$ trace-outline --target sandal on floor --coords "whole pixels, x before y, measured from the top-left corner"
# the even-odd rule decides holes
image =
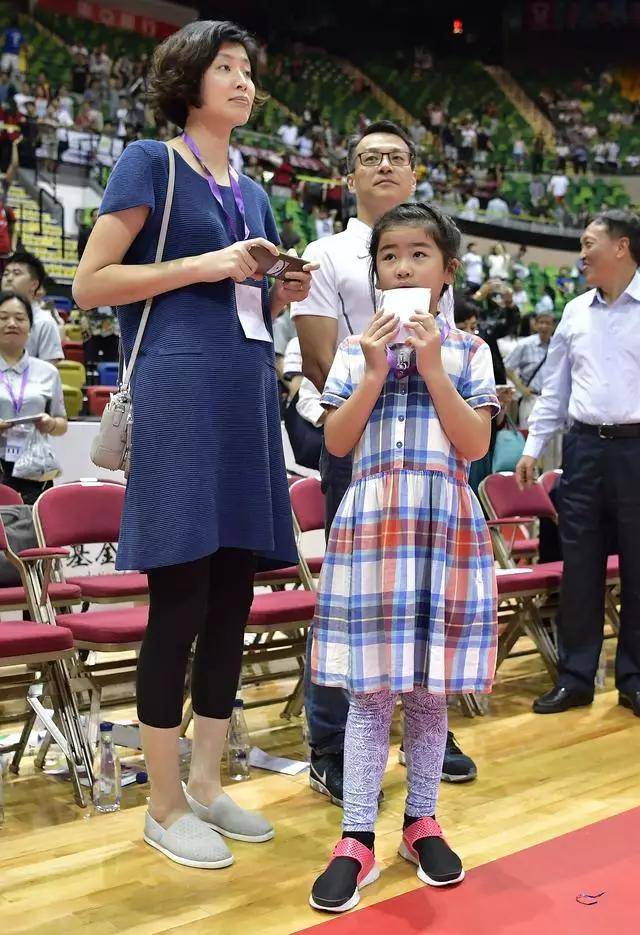
[[[360,900],[359,889],[376,881],[380,874],[380,867],[376,864],[373,851],[354,838],[344,838],[338,842],[333,851],[331,861],[322,875],[315,881],[309,901],[312,907],[319,910],[338,913],[347,911],[355,907]]]
[[[440,824],[433,818],[427,817],[416,820],[404,830],[399,852],[403,858],[418,866],[417,875],[422,882],[432,886],[446,886],[461,882],[465,875],[460,859],[445,841]],[[420,842],[425,842],[421,846],[415,847]]]

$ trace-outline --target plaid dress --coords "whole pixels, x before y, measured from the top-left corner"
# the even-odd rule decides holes
[[[343,688],[355,694],[379,691],[407,692],[419,685],[434,693],[490,692],[495,668],[497,634],[494,559],[488,530],[479,504],[468,485],[468,466],[446,437],[423,379],[417,373],[398,380],[391,371],[355,450],[353,477],[332,526],[319,584],[314,624],[311,678],[318,684]],[[455,387],[470,406],[499,409],[489,348],[479,338],[452,328],[442,347],[443,363]],[[340,345],[321,398],[325,407],[339,407],[352,393],[365,372],[365,361],[357,337],[349,337]]]

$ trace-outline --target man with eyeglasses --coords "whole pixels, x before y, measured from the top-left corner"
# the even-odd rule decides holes
[[[344,231],[309,244],[304,253],[305,260],[319,263],[308,298],[291,306],[291,316],[295,322],[302,352],[304,378],[298,394],[302,405],[322,392],[339,343],[348,335],[363,333],[375,312],[369,282],[368,243],[373,225],[387,211],[412,199],[416,186],[414,141],[402,127],[385,120],[372,123],[348,141],[346,186],[356,199],[357,216],[350,219]],[[327,796],[336,804],[342,805],[343,746],[348,703],[347,695],[340,689],[317,686],[311,682],[307,663],[305,682],[305,704],[311,750],[310,783],[313,789]],[[328,534],[338,507],[350,483],[352,470],[351,456],[335,458],[322,449],[320,470],[325,501],[325,530]],[[476,765],[459,750],[449,732],[442,778],[448,781],[461,782],[476,778]]]

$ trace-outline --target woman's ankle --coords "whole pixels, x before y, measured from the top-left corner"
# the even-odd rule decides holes
[[[182,815],[190,813],[190,809],[188,804],[184,795],[177,796],[170,800],[165,800],[153,797],[153,792],[149,799],[147,810],[154,820],[165,827],[177,820]]]
[[[210,806],[213,802],[223,791],[221,783],[217,781],[192,779],[190,777],[187,786],[187,792],[191,797],[204,806]]]

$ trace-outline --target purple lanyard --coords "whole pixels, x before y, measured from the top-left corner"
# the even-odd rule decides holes
[[[24,402],[25,391],[28,378],[29,368],[28,365],[22,375],[19,393],[17,399],[10,382],[5,372],[0,373],[0,380],[5,384],[11,399],[14,409],[16,417],[19,416],[21,410]]]
[[[231,165],[229,165],[229,174],[231,187],[236,205],[244,226],[244,236],[239,238],[237,228],[236,219],[231,216],[225,207],[219,185],[203,161],[199,148],[191,136],[184,132],[182,138],[205,172],[209,187],[214,198],[221,208],[226,219],[229,233],[234,241],[249,239],[250,233],[246,220],[244,200],[238,180],[237,174]]]
[[[415,354],[412,348],[407,345],[400,345],[394,350],[390,347],[387,348],[387,360],[390,369],[394,374],[397,379],[403,379],[418,371],[415,362]],[[444,344],[451,330],[448,322],[445,320],[440,333],[441,346]]]

